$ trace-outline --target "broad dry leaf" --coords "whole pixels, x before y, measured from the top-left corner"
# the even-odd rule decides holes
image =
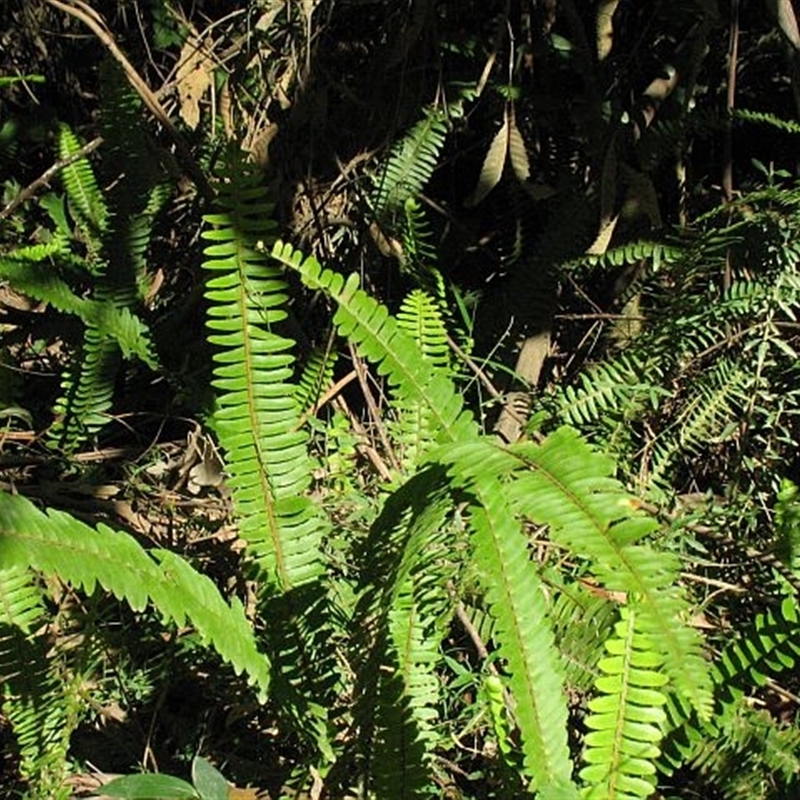
[[[214,63],[205,53],[199,41],[193,38],[187,41],[182,48],[176,77],[176,81],[180,110],[180,116],[191,129],[195,129],[200,122],[200,102],[212,84]]]
[[[476,188],[470,197],[466,200],[465,205],[469,207],[477,206],[499,182],[502,175],[508,149],[509,127],[509,118],[506,110],[502,126],[498,131],[491,144],[484,161]]]
[[[513,107],[508,117],[508,151],[512,167],[517,178],[523,183],[529,180],[530,176],[530,161],[523,138],[516,123]]]
[[[613,16],[620,0],[600,0],[598,7],[596,21],[596,42],[598,61],[602,61],[608,56],[612,49],[614,33],[613,26]]]

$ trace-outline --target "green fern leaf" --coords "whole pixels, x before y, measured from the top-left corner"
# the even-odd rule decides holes
[[[662,737],[661,726],[667,717],[662,707],[667,701],[660,689],[669,679],[659,669],[664,661],[651,637],[637,629],[637,611],[634,605],[621,609],[621,620],[615,626],[616,636],[606,641],[606,648],[610,655],[599,662],[599,669],[604,674],[596,680],[596,689],[602,694],[589,701],[590,714],[585,721],[590,730],[585,739],[584,760],[588,763],[580,772],[581,777],[589,786],[583,792],[583,798],[602,800],[632,800],[649,797],[654,792],[656,768],[653,762],[661,754],[658,745]]]
[[[302,253],[283,243],[277,241],[271,254],[277,261],[298,273],[306,286],[313,290],[323,290],[339,305],[333,320],[340,334],[354,342],[365,357],[378,363],[378,372],[386,375],[396,397],[407,401],[425,404],[429,410],[432,426],[438,442],[455,441],[476,436],[478,429],[470,413],[463,409],[463,399],[447,375],[424,359],[412,340],[401,330],[386,308],[358,288],[358,276],[354,273],[345,281],[341,275],[322,268],[313,257],[304,258]]]
[[[306,495],[311,473],[304,431],[298,430],[299,412],[292,383],[293,342],[274,330],[285,317],[286,285],[280,271],[256,246],[272,234],[271,208],[258,176],[234,164],[220,188],[217,213],[205,215],[206,227],[201,236],[207,241],[206,256],[209,342],[217,346],[213,383],[219,400],[213,423],[223,446],[242,538],[247,542],[249,551],[276,587],[283,592],[319,577],[323,567],[320,546],[323,521]]]
[[[191,620],[201,638],[238,671],[245,671],[260,690],[266,691],[269,680],[268,661],[256,648],[253,633],[237,600],[229,607],[209,578],[197,572],[177,555],[163,550],[146,551],[128,534],[100,525],[95,529],[60,511],[41,512],[25,497],[1,493],[0,498],[0,554],[7,567],[28,566],[66,581],[91,593],[98,584],[139,611],[150,601],[160,612],[180,626]]]

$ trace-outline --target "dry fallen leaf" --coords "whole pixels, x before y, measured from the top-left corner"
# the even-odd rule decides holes
[[[181,51],[176,78],[181,117],[190,128],[195,129],[200,122],[200,102],[212,84],[214,67],[213,62],[204,51],[201,44],[195,37],[186,41]]]

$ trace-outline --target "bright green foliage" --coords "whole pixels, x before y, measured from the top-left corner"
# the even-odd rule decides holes
[[[270,219],[271,206],[257,176],[234,163],[219,186],[218,211],[205,217],[206,260],[209,340],[216,346],[214,380],[218,401],[213,424],[225,451],[240,532],[252,556],[276,589],[282,592],[316,579],[322,567],[319,548],[322,525],[305,493],[310,476],[305,433],[298,429],[300,411],[291,385],[294,342],[277,332],[279,323],[285,319],[286,284],[279,270],[259,248],[275,228]]]
[[[666,698],[660,689],[669,679],[659,668],[664,663],[653,638],[637,629],[638,615],[635,602],[631,607],[621,609],[621,619],[615,626],[616,635],[605,642],[609,655],[597,664],[602,675],[596,681],[596,688],[601,694],[589,701],[590,713],[585,722],[590,731],[586,737],[584,759],[588,765],[582,769],[580,775],[587,785],[583,797],[607,800],[624,800],[649,797],[654,790],[656,769],[654,761],[660,753],[658,744],[662,736],[661,727],[666,718],[663,708]]]
[[[72,734],[85,713],[86,703],[82,693],[83,674],[69,672],[65,667],[63,655],[52,656],[49,652],[50,644],[43,635],[27,635],[18,629],[0,623],[0,687],[3,697],[2,710],[14,733],[20,756],[20,774],[35,786],[39,796],[48,800],[67,800],[72,794],[65,782],[70,772],[68,753]]]
[[[298,272],[304,283],[313,290],[324,289],[338,305],[334,320],[340,334],[357,344],[361,353],[370,360],[378,361],[378,373],[386,375],[390,385],[399,396],[425,404],[429,408],[436,435],[436,441],[453,441],[477,434],[477,429],[470,413],[463,411],[463,399],[456,391],[448,375],[444,374],[423,358],[411,340],[385,308],[358,288],[358,276],[354,274],[345,281],[341,275],[322,268],[313,257],[304,258],[302,253],[278,241],[271,252],[275,259]]]
[[[800,501],[800,489],[793,481],[783,477],[776,499],[775,514],[775,526],[777,534],[777,543],[778,557],[797,575],[800,571]]]
[[[564,545],[578,557],[587,558],[587,567],[607,590],[629,593],[636,597],[639,630],[651,634],[664,660],[664,669],[673,681],[676,689],[704,719],[711,711],[711,685],[699,635],[681,622],[690,608],[675,580],[679,562],[672,554],[657,551],[642,540],[654,531],[656,522],[636,510],[637,504],[611,475],[615,466],[608,459],[592,452],[574,431],[563,427],[550,436],[542,446],[522,444],[511,449],[530,471],[518,479],[511,492],[515,508],[538,524],[546,524],[554,541]]]
[[[149,601],[166,617],[183,626],[189,619],[203,641],[212,646],[239,672],[247,672],[249,678],[263,693],[269,684],[269,669],[267,659],[257,651],[251,630],[238,600],[228,606],[211,580],[197,572],[179,556],[166,550],[146,551],[129,535],[102,525],[92,528],[63,512],[51,510],[46,513],[38,510],[27,498],[3,493],[0,497],[0,556],[7,567],[31,567],[48,575],[54,575],[90,593],[99,585],[127,603],[135,610],[142,610]]]

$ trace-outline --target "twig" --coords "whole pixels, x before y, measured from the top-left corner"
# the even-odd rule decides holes
[[[739,25],[739,0],[732,0],[729,36],[726,108],[728,115],[725,129],[723,147],[723,166],[722,183],[724,199],[729,203],[733,198],[733,185],[732,116],[735,105],[736,91],[736,82],[738,61]]]
[[[4,219],[14,212],[18,207],[32,198],[40,188],[48,186],[50,182],[57,174],[61,170],[97,149],[103,142],[103,137],[97,137],[72,154],[57,161],[36,179],[16,195],[0,212],[0,220]]]
[[[117,45],[102,16],[83,0],[71,0],[67,3],[60,0],[45,0],[48,4],[76,18],[85,24],[96,36],[122,68],[129,82],[156,119],[166,128],[176,146],[181,163],[199,190],[207,200],[213,200],[214,192],[196,162],[187,143],[156,96]]]
[[[483,385],[492,398],[496,400],[502,400],[504,395],[495,387],[482,368],[447,334],[447,341],[450,348],[460,360],[462,360],[470,369]]]
[[[350,348],[352,360],[363,395],[371,418],[380,440],[384,447],[391,466],[398,472],[402,472],[402,468],[394,452],[378,408],[367,381],[367,370],[354,345],[350,344]]]
[[[334,398],[332,402],[335,408],[339,409],[348,419],[358,439],[356,443],[357,450],[371,462],[376,469],[381,478],[387,482],[391,482],[393,478],[391,471],[375,448],[369,444],[370,439],[367,433],[361,424],[352,412],[343,398],[340,396]]]

